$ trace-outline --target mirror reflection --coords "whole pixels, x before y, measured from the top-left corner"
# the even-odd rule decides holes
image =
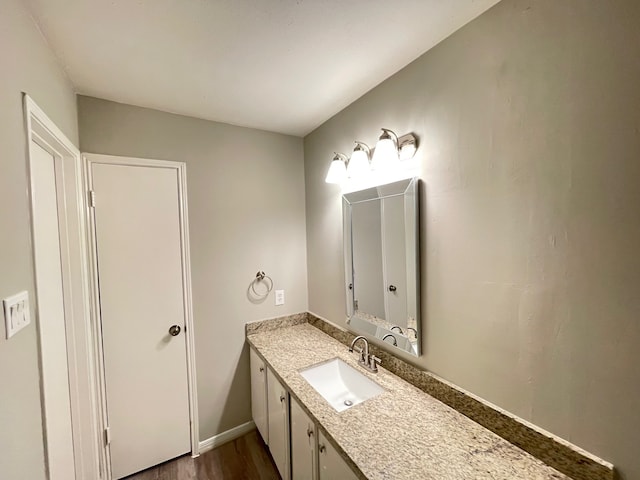
[[[374,336],[389,344],[418,356],[420,351],[418,236],[418,178],[413,178],[343,195],[344,249],[348,325],[357,332]]]

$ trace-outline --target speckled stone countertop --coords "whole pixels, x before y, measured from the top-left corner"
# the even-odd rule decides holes
[[[569,478],[461,414],[381,367],[377,374],[372,374],[357,364],[357,358],[341,343],[307,323],[266,331],[258,331],[246,338],[303,407],[317,422],[347,461],[362,478],[375,479],[457,480],[468,479],[511,480],[518,479],[565,479]],[[299,373],[301,369],[336,357],[340,358],[382,386],[386,392],[340,413],[336,412],[306,381]]]

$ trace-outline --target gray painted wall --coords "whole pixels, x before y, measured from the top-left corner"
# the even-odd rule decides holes
[[[340,325],[345,326],[340,189],[323,181],[334,151],[350,153],[355,139],[374,145],[381,127],[418,134],[423,190],[421,202],[421,272],[425,354],[415,363],[617,465],[624,479],[640,479],[640,415],[636,412],[640,393],[640,253],[640,3],[635,0],[595,2],[540,0],[504,0],[305,137],[305,161],[309,302],[310,310]]]
[[[201,441],[251,420],[248,352],[244,342],[244,324],[249,321],[305,311],[307,306],[306,255],[303,156],[303,141],[299,138],[191,118],[87,97],[78,96],[78,107],[81,151],[85,152],[162,159],[186,162],[191,254],[197,382]],[[254,304],[247,297],[247,288],[258,270],[264,270],[274,280],[274,289],[285,289],[285,306],[274,306],[274,290],[263,303]]]
[[[6,341],[3,313],[0,313],[0,364],[2,368],[2,380],[0,390],[0,478],[23,479],[36,480],[45,478],[40,401],[37,332],[35,317],[35,299],[28,190],[26,136],[22,104],[22,91],[27,92],[70,139],[77,144],[77,123],[75,95],[71,86],[49,49],[32,19],[19,0],[3,0],[0,12],[0,143],[3,149],[0,164],[0,232],[0,299],[28,289],[32,311],[32,324]]]

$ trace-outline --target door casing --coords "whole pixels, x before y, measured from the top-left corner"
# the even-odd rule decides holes
[[[60,257],[62,281],[67,365],[75,478],[88,480],[102,478],[103,465],[99,442],[97,389],[94,346],[95,333],[91,322],[86,218],[85,213],[85,186],[83,165],[80,152],[46,114],[28,95],[23,94],[23,103],[27,140],[30,189],[32,245],[36,244],[35,239],[37,234],[34,222],[34,188],[31,159],[33,142],[52,155],[56,174],[56,197],[60,246]],[[51,478],[47,431],[43,432],[45,447],[47,477]],[[43,417],[46,413],[44,408],[47,394],[47,382],[41,377]],[[34,276],[39,275],[34,260]],[[38,294],[36,286],[35,300],[37,305]],[[47,425],[47,419],[43,418],[43,424]],[[43,371],[41,363],[40,370],[42,377]]]

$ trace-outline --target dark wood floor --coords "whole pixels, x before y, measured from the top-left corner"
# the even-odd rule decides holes
[[[257,430],[253,431],[245,435],[205,453],[194,459],[187,455],[125,478],[128,480],[281,480],[276,467],[264,443]]]

